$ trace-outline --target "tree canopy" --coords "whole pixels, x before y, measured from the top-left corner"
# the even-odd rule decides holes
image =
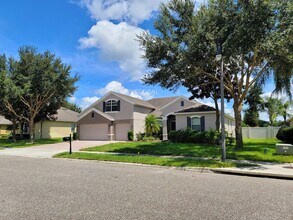
[[[55,114],[56,112],[61,106],[66,98],[72,95],[76,89],[75,85],[74,85],[78,78],[77,74],[71,77],[71,67],[63,63],[61,59],[48,51],[42,53],[38,52],[36,48],[29,46],[19,48],[19,59],[10,58],[7,64],[8,68],[1,75],[2,79],[0,83],[0,87],[3,89],[0,100],[3,104],[0,109],[7,111],[21,121],[22,120],[29,124],[31,139],[32,141],[34,137],[34,123],[40,121],[46,117]],[[22,108],[18,108],[20,104]],[[17,107],[14,103],[17,102]]]
[[[237,148],[243,148],[241,124],[242,119],[241,114],[243,103],[250,88],[257,83],[262,86],[270,77],[274,77],[277,92],[286,92],[291,96],[291,85],[293,72],[292,23],[292,1],[256,0],[239,1],[235,3],[230,0],[211,0],[205,5],[196,10],[192,0],[173,0],[166,4],[162,4],[154,26],[159,31],[159,35],[142,34],[139,38],[141,44],[145,50],[145,58],[151,71],[146,76],[144,80],[147,84],[158,84],[163,87],[175,89],[192,78],[209,77],[209,84],[220,83],[214,73],[220,66],[214,62],[216,47],[215,39],[220,38],[222,42],[224,59],[224,82],[225,90],[231,95],[236,123],[235,130]]]

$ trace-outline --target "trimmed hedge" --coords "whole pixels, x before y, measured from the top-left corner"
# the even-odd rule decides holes
[[[276,138],[282,141],[286,140],[285,139],[284,134],[284,129],[288,128],[288,126],[284,125],[282,126],[281,126],[277,133]]]
[[[197,132],[190,130],[192,129],[186,128],[188,129],[184,129],[175,131],[171,131],[168,136],[169,140],[173,142],[184,143],[195,143],[212,144],[216,144],[218,145],[220,143],[221,135],[219,132],[212,130],[204,132]],[[226,140],[228,145],[231,145],[235,140],[235,138],[226,134]]]
[[[289,128],[285,128],[283,131],[284,141],[286,143],[293,144],[293,127]]]

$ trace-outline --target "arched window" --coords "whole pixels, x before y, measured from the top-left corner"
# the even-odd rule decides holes
[[[201,130],[201,118],[199,116],[195,116],[191,118],[191,128],[192,130],[200,132]]]
[[[108,112],[114,111],[118,111],[118,101],[113,99],[111,100],[106,101],[105,107],[105,111]]]

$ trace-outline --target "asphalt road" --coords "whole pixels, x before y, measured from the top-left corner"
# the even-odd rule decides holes
[[[44,159],[4,156],[0,156],[0,219],[112,219],[209,219],[263,219],[267,220],[272,219],[293,219],[293,181],[283,180],[201,173],[190,171],[182,171],[171,169],[82,161],[77,161],[57,159]]]

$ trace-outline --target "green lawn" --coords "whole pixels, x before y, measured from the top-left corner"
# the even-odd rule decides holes
[[[112,143],[107,145],[83,149],[83,151],[115,152],[139,154],[160,155],[185,156],[193,157],[216,158],[220,158],[221,154],[221,148],[216,146],[212,146],[199,144],[184,144],[180,143],[160,142],[122,142],[118,143]],[[227,152],[227,159],[244,160],[260,161],[275,162],[293,162],[293,156],[289,156],[275,155],[275,144],[279,141],[276,139],[245,139],[244,142],[244,150],[234,150],[234,146],[228,147]],[[264,149],[267,148],[268,150],[267,154],[264,154]]]
[[[18,140],[15,142],[14,142],[11,140],[4,139],[0,139],[0,149],[7,148],[18,148],[29,147],[39,145],[48,144],[52,144],[62,142],[62,138],[55,138],[53,139],[47,139],[39,140],[35,140],[33,144],[28,140]]]
[[[78,152],[70,154],[66,152],[55,155],[54,157],[57,158],[83,159],[87,160],[108,161],[135,163],[153,165],[167,166],[182,167],[208,167],[212,168],[229,167],[238,167],[252,165],[250,164],[243,164],[232,162],[227,162],[223,163],[218,160],[206,160],[186,158],[165,158],[154,156],[143,156],[139,155],[135,156],[117,155],[101,154],[97,154]]]

